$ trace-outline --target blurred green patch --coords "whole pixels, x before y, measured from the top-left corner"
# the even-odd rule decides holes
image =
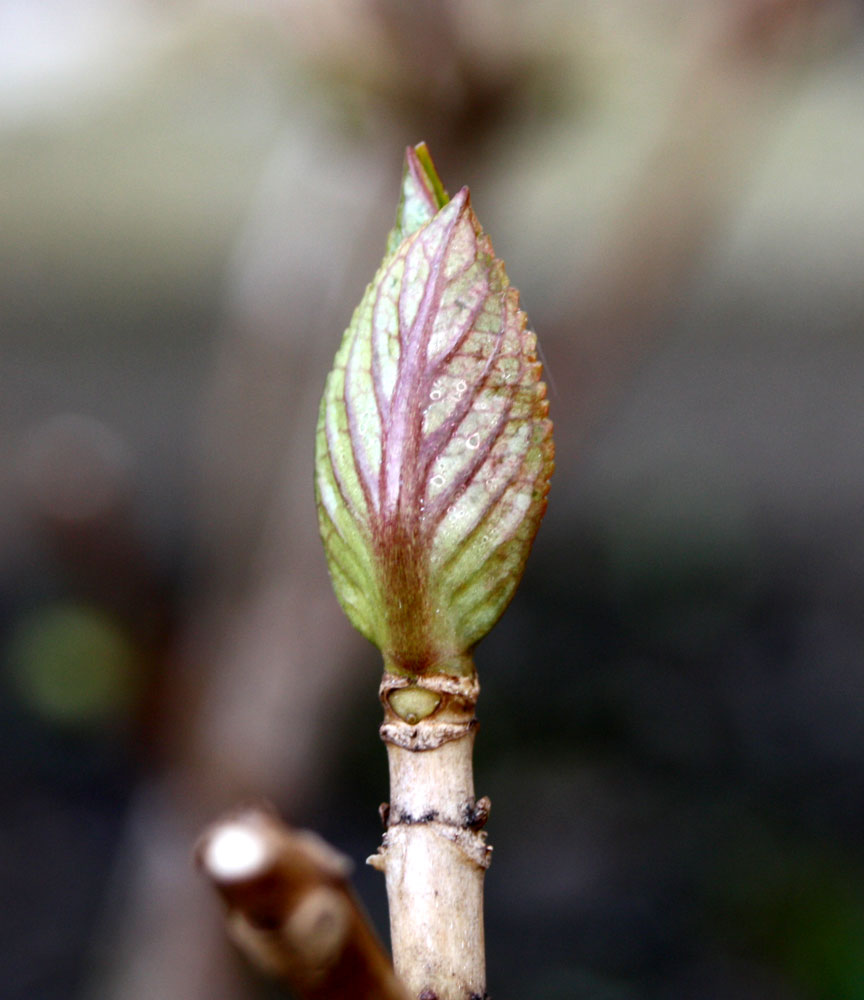
[[[7,651],[12,683],[19,697],[29,710],[49,723],[74,728],[111,728],[122,724],[128,719],[139,694],[141,677],[139,658],[131,639],[112,618],[97,608],[81,604],[56,603],[36,611],[21,620],[13,630]]]
[[[725,933],[747,952],[756,953],[776,967],[802,990],[802,995],[815,1000],[864,1000],[864,872],[838,847],[836,852],[815,847],[807,843],[779,841],[770,837],[759,837],[741,847],[740,853],[725,870],[721,895],[725,897]]]

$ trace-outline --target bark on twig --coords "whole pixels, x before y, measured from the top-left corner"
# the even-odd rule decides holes
[[[347,881],[352,867],[350,861],[313,833],[288,829],[272,814],[262,809],[252,809],[221,819],[203,835],[197,849],[198,862],[228,904],[228,933],[240,948],[261,970],[283,979],[305,1000],[408,1000],[408,994],[397,979],[387,957],[359,907]]]
[[[439,1000],[464,1000],[485,997],[485,957],[483,919],[483,883],[492,852],[481,831],[489,812],[489,799],[474,800],[472,755],[476,723],[474,713],[479,687],[475,677],[432,675],[410,679],[385,673],[380,694],[386,712],[380,735],[388,747],[391,803],[381,809],[387,828],[380,850],[368,862],[385,874],[390,914],[391,938],[395,968],[413,996]],[[438,699],[438,706],[429,717],[417,721],[397,714],[399,691],[423,689]]]

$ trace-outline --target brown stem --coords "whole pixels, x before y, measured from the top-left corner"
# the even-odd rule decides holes
[[[221,818],[202,836],[197,849],[198,862],[228,904],[228,932],[242,951],[265,972],[285,980],[302,1000],[408,1000],[408,996],[363,914],[348,883],[352,863],[312,832],[288,829],[269,811],[257,808]]]

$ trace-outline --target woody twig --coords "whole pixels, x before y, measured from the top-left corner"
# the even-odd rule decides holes
[[[314,833],[290,829],[266,808],[253,808],[221,818],[204,833],[196,849],[199,866],[214,884],[226,903],[228,932],[241,951],[264,972],[284,980],[302,1000],[408,1000],[408,994],[394,974],[392,966],[365,917],[348,882],[352,866],[350,861]]]

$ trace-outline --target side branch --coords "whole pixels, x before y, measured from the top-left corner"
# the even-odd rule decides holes
[[[266,973],[284,979],[302,1000],[409,1000],[347,882],[352,863],[312,832],[288,829],[269,811],[255,808],[221,818],[202,835],[196,850],[197,862],[228,905],[227,926],[229,935],[248,958]]]

